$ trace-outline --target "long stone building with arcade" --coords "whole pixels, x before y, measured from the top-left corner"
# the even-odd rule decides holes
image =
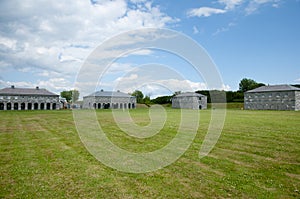
[[[60,104],[59,101],[59,95],[56,94],[44,89],[38,87],[34,88],[17,88],[14,86],[9,87],[11,88],[5,88],[0,90],[0,110],[54,110],[59,109]]]
[[[101,90],[88,95],[83,97],[83,108],[90,109],[134,109],[136,108],[136,104],[137,102],[136,97],[130,95],[119,91],[116,92],[112,91],[107,91]]]

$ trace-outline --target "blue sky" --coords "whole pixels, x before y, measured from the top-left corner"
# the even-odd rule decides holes
[[[34,1],[30,0],[18,1],[0,1],[0,88],[12,85],[19,87],[31,87],[40,86],[57,93],[63,90],[74,88],[77,75],[85,61],[98,46],[112,37],[125,32],[139,28],[165,28],[180,32],[198,43],[204,48],[216,65],[223,80],[224,85],[219,89],[238,90],[238,84],[242,78],[250,78],[266,84],[300,84],[300,0],[217,0],[213,1],[199,0],[156,0],[150,1],[136,0],[58,1]],[[156,50],[143,50],[135,54],[119,58],[111,67],[102,79],[97,88],[102,87],[106,90],[112,90],[119,80],[123,78],[129,81],[135,78],[142,78],[141,73],[138,75],[133,72],[142,65],[153,63],[169,66],[185,77],[181,80],[172,78],[167,75],[159,80],[160,84],[165,86],[130,85],[122,91],[129,92],[135,89],[140,89],[153,97],[166,94],[175,90],[196,90],[208,88],[205,80],[194,72],[186,61],[167,52]],[[191,89],[181,88],[182,82],[189,85]]]

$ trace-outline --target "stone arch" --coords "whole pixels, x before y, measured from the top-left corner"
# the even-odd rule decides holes
[[[96,109],[96,103],[94,103],[93,106],[94,109]]]
[[[135,105],[136,104],[132,103],[132,109],[135,109]]]
[[[25,110],[25,103],[23,103],[25,102],[21,103],[21,110]]]
[[[34,103],[34,110],[38,110],[38,103]]]
[[[106,103],[104,106],[104,109],[109,109],[110,107],[110,103]]]
[[[11,110],[12,109],[12,105],[9,101],[9,103],[7,103],[7,110]]]
[[[28,103],[27,108],[28,110],[32,110],[32,103]]]
[[[123,103],[120,103],[120,109],[123,109]]]
[[[101,109],[101,103],[98,103],[98,109]]]
[[[4,103],[0,103],[0,110],[4,110]]]
[[[128,103],[128,109],[131,109],[131,105],[132,104]]]
[[[56,110],[56,103],[53,103],[52,105],[52,109],[55,110]]]
[[[51,104],[49,103],[46,104],[46,109],[49,110],[51,109]]]
[[[13,104],[14,110],[18,110],[19,106],[19,104],[17,103],[15,103]]]
[[[40,105],[40,110],[44,110],[45,109],[45,105],[46,104],[42,103]]]

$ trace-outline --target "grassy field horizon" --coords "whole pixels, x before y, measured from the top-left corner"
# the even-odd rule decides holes
[[[124,173],[105,166],[94,158],[86,149],[79,138],[73,118],[72,111],[68,110],[50,111],[0,111],[0,162],[1,168],[0,187],[0,198],[300,198],[300,112],[290,111],[256,111],[240,110],[240,106],[233,106],[227,110],[225,124],[221,136],[213,150],[206,157],[199,159],[198,154],[207,131],[210,120],[211,110],[200,110],[200,124],[197,135],[188,150],[174,163],[157,171],[140,174]],[[166,107],[166,113],[170,119],[165,125],[161,132],[152,138],[142,139],[132,138],[120,130],[115,123],[111,110],[97,110],[96,114],[102,127],[111,141],[125,149],[137,152],[149,151],[158,149],[169,143],[176,134],[180,117],[180,110]],[[147,107],[130,111],[133,119],[140,125],[146,125],[150,122]]]

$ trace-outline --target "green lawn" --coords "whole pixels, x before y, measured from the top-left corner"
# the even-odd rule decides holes
[[[140,174],[123,173],[105,166],[89,154],[80,140],[75,127],[71,111],[0,111],[0,164],[1,168],[0,183],[0,198],[300,198],[300,112],[282,111],[250,111],[240,110],[237,106],[236,109],[228,109],[225,125],[221,136],[216,146],[206,158],[199,159],[198,154],[209,124],[210,110],[200,110],[200,128],[194,141],[184,155],[173,164],[155,172]],[[180,117],[180,110],[167,108],[168,120],[162,132],[151,138],[143,139],[132,138],[119,131],[115,124],[110,110],[97,110],[97,115],[102,126],[111,140],[119,146],[130,151],[141,152],[158,149],[171,141],[176,132]],[[146,108],[131,110],[132,116],[139,125],[146,125],[149,121],[148,112]]]

